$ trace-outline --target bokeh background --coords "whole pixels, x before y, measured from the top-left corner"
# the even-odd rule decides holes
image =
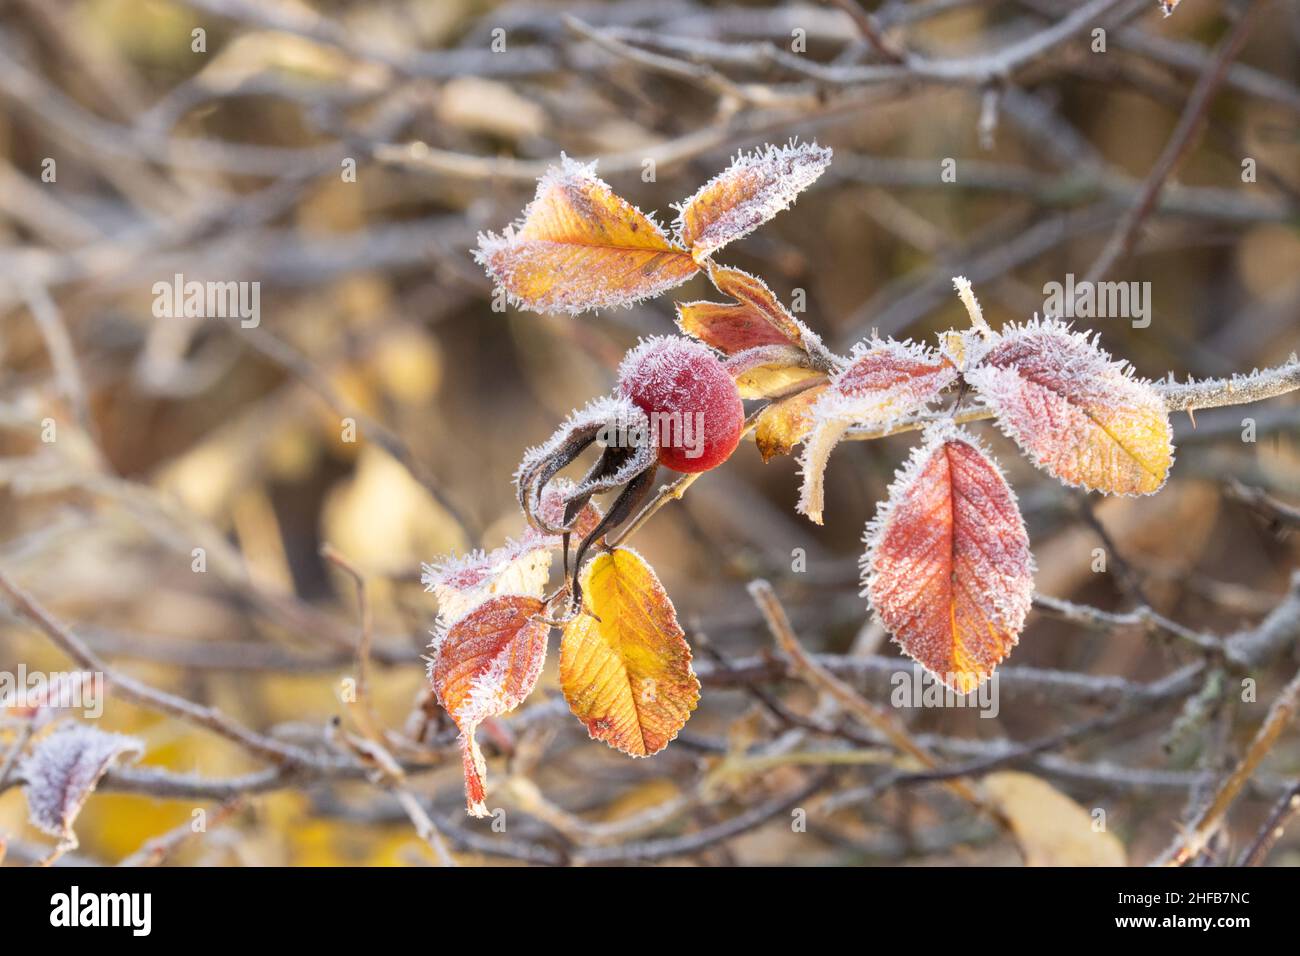
[[[419,582],[421,562],[500,542],[523,529],[509,479],[525,447],[543,440],[570,410],[609,390],[619,357],[639,336],[673,332],[673,302],[709,297],[704,279],[634,308],[577,318],[493,310],[492,288],[470,256],[477,232],[511,222],[558,153],[592,159],[616,191],[662,219],[742,148],[799,137],[834,147],[833,167],[792,209],[719,256],[807,303],[802,318],[841,352],[871,332],[925,338],[966,320],[949,280],[968,274],[994,327],[1043,310],[1043,284],[1086,273],[1141,192],[1222,40],[1248,6],[1258,21],[1217,87],[1197,133],[1110,279],[1151,283],[1151,325],[1097,319],[1103,344],[1147,376],[1218,376],[1286,362],[1300,331],[1300,13],[1295,5],[1185,0],[1165,19],[1154,0],[1106,4],[1104,54],[1085,30],[993,78],[934,80],[895,71],[857,22],[869,9],[888,47],[955,62],[1022,44],[1082,5],[1054,0],[928,0],[835,4],[624,2],[7,0],[0,24],[0,566],[120,670],[282,739],[327,752],[358,629],[354,582],[318,553],[327,542],[365,575],[377,647],[370,696],[415,794],[459,862],[606,862],[855,864],[1021,863],[1016,842],[932,784],[872,789],[890,762],[879,749],[782,721],[781,711],[848,720],[797,680],[711,681],[680,740],[652,760],[632,761],[590,740],[557,700],[554,651],[534,698],[483,738],[508,832],[465,818],[454,735],[425,692],[422,655],[436,607]],[[1300,411],[1294,397],[1178,418],[1176,471],[1157,497],[1091,502],[1036,473],[993,428],[981,426],[1022,499],[1045,594],[1123,613],[1141,602],[1196,631],[1222,636],[1255,626],[1283,602],[1298,555],[1293,513],[1243,502],[1235,481],[1283,503],[1300,501]],[[865,661],[853,685],[886,704],[888,673],[906,662],[871,623],[856,580],[862,530],[912,441],[906,436],[841,446],[829,467],[827,525],[816,529],[793,512],[799,477],[790,458],[764,465],[750,444],[661,513],[635,539],[671,594],[699,660],[760,663],[775,650],[745,583],[768,577],[808,649]],[[1013,761],[1088,811],[1101,808],[1129,863],[1156,858],[1238,758],[1297,663],[1293,640],[1257,677],[1257,704],[1210,662],[1191,691],[1109,727]],[[1133,626],[1097,630],[1036,613],[1009,664],[1067,675],[1005,682],[997,720],[954,709],[899,711],[909,728],[955,762],[1089,720],[1202,654],[1196,646]],[[356,778],[293,780],[246,796],[208,832],[176,844],[166,861],[215,865],[436,863],[390,789]],[[224,800],[131,793],[110,773],[77,822],[82,845],[64,861],[116,862]],[[111,697],[100,726],[142,738],[143,766],[231,781],[264,765],[226,740]],[[188,279],[261,283],[259,327],[213,318],[155,318],[153,285],[180,272]],[[1207,859],[1231,862],[1300,771],[1300,738],[1290,729],[1247,786]],[[0,621],[0,669],[70,667],[39,631],[11,614]],[[51,841],[27,825],[23,791],[13,780],[0,793],[9,864],[39,858]],[[807,833],[765,803],[806,790]],[[1286,836],[1267,860],[1300,863],[1300,842]],[[1091,862],[1088,850],[1057,848],[1050,862]],[[0,728],[0,749],[20,739],[16,718]],[[1093,572],[1095,547],[1108,548],[1109,572]],[[736,834],[689,844],[733,820]],[[941,180],[943,159],[956,159],[956,183]],[[1254,419],[1258,441],[1242,442],[1243,417]]]

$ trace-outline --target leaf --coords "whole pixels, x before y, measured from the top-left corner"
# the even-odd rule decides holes
[[[446,630],[435,635],[429,669],[430,680],[440,703],[456,724],[460,734],[468,813],[479,818],[488,814],[485,799],[485,762],[475,739],[475,730],[483,720],[509,712],[521,703],[534,688],[543,666],[550,625],[538,617],[545,610],[542,600],[528,595],[497,595],[478,606]]]
[[[867,551],[863,558],[864,591],[881,622],[906,653],[959,693],[968,693],[985,680],[1016,644],[1033,596],[1033,566],[1028,537],[1014,494],[994,462],[967,433],[946,422],[928,429],[924,440],[898,474],[867,532]]]
[[[791,205],[796,197],[823,173],[831,161],[832,151],[816,144],[792,144],[784,147],[768,146],[751,154],[740,153],[728,168],[710,181],[678,207],[677,233],[680,241],[699,262],[719,248],[746,235]]]
[[[755,425],[755,442],[765,463],[776,456],[789,454],[797,444],[803,441],[814,425],[812,408],[830,386],[826,383],[811,387],[794,395],[771,404],[760,413]]]
[[[709,277],[717,289],[735,300],[732,304],[705,302],[677,303],[678,324],[682,331],[730,356],[756,347],[786,345],[806,350],[808,340],[818,341],[815,336],[784,307],[762,280],[741,270],[710,264]]]
[[[1133,377],[1131,367],[1122,361],[1112,361],[1088,334],[1072,332],[1063,323],[1035,321],[1008,329],[965,372],[965,378],[996,414],[1003,431],[1015,440],[1035,464],[1066,484],[1111,494],[1152,494],[1164,484],[1173,461],[1172,431],[1162,397],[1148,383]]]
[[[956,380],[958,372],[951,362],[933,350],[908,342],[873,340],[869,345],[858,343],[848,365],[831,379],[831,384],[811,410],[815,425],[806,438],[801,463],[803,481],[797,510],[821,525],[824,502],[823,478],[830,454],[850,427],[856,424],[884,427],[899,417],[916,412],[938,398],[939,394]]]
[[[730,357],[724,364],[732,375],[742,399],[777,398],[809,387],[809,380],[826,378],[826,372],[812,367],[808,355],[800,349],[782,345],[770,345],[747,350]]]
[[[1020,772],[1005,771],[989,774],[984,779],[985,790],[1010,823],[1028,866],[1101,866],[1122,867],[1127,865],[1125,849],[1120,840],[1111,833],[1094,829],[1092,817],[1086,809],[1038,777]]]
[[[25,781],[25,792],[31,823],[44,832],[59,839],[61,849],[74,849],[78,844],[73,825],[82,808],[102,777],[115,762],[128,757],[138,757],[144,753],[144,743],[136,738],[104,731],[82,724],[73,724],[52,733],[40,741],[21,766],[20,775]]]
[[[496,594],[518,594],[540,598],[545,588],[553,561],[552,552],[562,544],[562,536],[547,534],[530,527],[526,529],[521,537],[489,552],[476,550],[459,557],[452,556],[442,562],[423,565],[422,582],[438,601],[438,622],[445,628]],[[563,523],[565,498],[575,487],[566,479],[555,479],[540,496],[539,513],[549,524],[556,525]],[[595,528],[602,516],[598,506],[588,501],[574,518],[572,535],[579,541]]]
[[[511,302],[534,312],[557,311],[577,314],[587,310],[634,303],[680,284],[699,270],[689,253],[673,244],[658,223],[618,196],[594,174],[594,164],[583,165],[565,157],[560,167],[551,167],[541,179],[534,199],[524,211],[522,219],[499,236],[489,233],[480,235],[475,257],[498,286],[505,289]]]
[[[648,756],[661,750],[678,734],[698,702],[700,685],[691,668],[691,653],[671,602],[651,567],[633,550],[622,548],[598,555],[583,570],[584,610],[564,628],[560,652],[560,682],[572,712],[586,725],[590,736],[633,756]]]

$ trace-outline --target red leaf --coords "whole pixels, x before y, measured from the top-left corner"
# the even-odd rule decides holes
[[[865,592],[881,622],[905,651],[952,689],[965,694],[982,684],[1015,645],[1032,601],[1033,565],[1028,536],[1013,493],[995,463],[968,434],[946,422],[927,431],[926,438],[899,472],[867,533],[868,548],[862,562]]]
[[[509,712],[521,703],[534,688],[544,662],[550,625],[537,617],[545,610],[542,600],[525,595],[499,595],[477,607],[434,638],[429,675],[438,700],[459,728],[469,813],[475,816],[487,816],[485,800],[485,764],[475,739],[475,730],[483,720]]]
[[[786,309],[762,280],[742,270],[710,264],[709,277],[717,289],[735,300],[732,304],[707,302],[677,303],[678,324],[682,331],[729,355],[762,346],[789,345],[806,351],[821,344],[814,335]]]

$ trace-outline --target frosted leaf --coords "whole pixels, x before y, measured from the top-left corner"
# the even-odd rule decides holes
[[[19,774],[25,782],[24,788],[31,823],[44,832],[59,839],[61,848],[70,849],[79,845],[73,826],[84,804],[102,777],[115,762],[129,757],[136,758],[144,753],[144,743],[137,738],[102,731],[84,724],[69,724],[39,741],[20,767]]]
[[[1163,485],[1173,461],[1172,432],[1164,400],[1149,382],[1135,378],[1129,364],[1114,360],[1096,344],[1095,336],[1072,331],[1063,322],[1035,320],[1022,325],[1008,327],[978,355],[971,355],[965,379],[994,412],[1002,429],[1020,445],[1034,463],[1068,485],[1113,494],[1136,495],[1154,493]]]
[[[422,580],[427,590],[433,593],[438,603],[438,619],[434,637],[435,646],[443,639],[449,627],[493,596],[504,594],[517,594],[540,598],[545,590],[553,559],[550,542],[535,533],[488,552],[476,550],[459,557],[453,556],[442,562],[423,566]]]
[[[903,650],[955,691],[966,693],[979,686],[1016,645],[1032,600],[1034,568],[1027,534],[1015,496],[994,461],[970,434],[946,421],[930,427],[897,475],[864,538],[867,548],[862,560],[864,591],[879,620]]]
[[[957,379],[957,370],[948,360],[934,351],[914,343],[876,340],[855,346],[848,365],[832,377],[830,386],[812,407],[813,428],[805,440],[800,462],[803,479],[797,510],[821,525],[824,500],[823,477],[830,454],[848,429],[857,423],[885,427],[894,420],[917,411],[938,398],[941,392]]]
[[[757,347],[788,345],[821,359],[827,354],[820,338],[790,313],[761,279],[742,270],[709,263],[708,274],[715,287],[733,299],[734,303],[718,303],[703,301],[677,304],[678,324],[682,331],[729,356]]]
[[[707,183],[680,206],[676,229],[679,240],[697,260],[702,260],[719,248],[742,237],[790,206],[798,195],[815,181],[829,165],[833,152],[814,143],[792,143],[783,147],[771,145],[748,154],[740,153],[726,170]]]
[[[451,625],[442,639],[433,645],[428,674],[440,705],[447,711],[459,729],[469,814],[485,817],[485,763],[475,738],[476,728],[487,718],[501,715],[515,709],[533,690],[544,663],[550,625],[539,617],[545,609],[542,601],[532,596],[500,594],[488,600]]]
[[[595,176],[595,164],[585,165],[563,157],[559,167],[551,167],[540,180],[534,200],[526,208],[520,221],[498,235],[489,232],[479,235],[475,259],[515,305],[538,312],[555,311],[576,314],[589,310],[630,304],[658,294],[687,280],[699,269],[688,253],[673,244],[663,229],[653,219],[613,193],[609,186]]]

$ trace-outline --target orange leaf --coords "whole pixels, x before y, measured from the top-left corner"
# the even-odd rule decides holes
[[[883,426],[895,419],[922,409],[957,379],[957,370],[947,359],[932,350],[910,343],[874,340],[868,346],[861,344],[855,347],[850,363],[832,379],[831,385],[812,409],[814,427],[805,442],[801,460],[803,481],[797,510],[821,525],[824,502],[823,477],[830,454],[850,427],[856,424]]]
[[[679,325],[682,331],[729,355],[762,346],[785,345],[805,348],[805,336],[811,336],[810,332],[788,312],[762,280],[739,269],[709,265],[709,276],[716,288],[736,300],[733,305],[708,302],[678,303]]]
[[[1066,484],[1111,494],[1137,495],[1153,493],[1161,488],[1173,463],[1172,431],[1163,399],[1147,382],[1134,378],[1128,363],[1113,361],[1087,334],[1072,332],[1063,323],[1035,321],[1006,329],[966,372],[964,376],[996,414],[1001,428],[1023,448],[1034,463]]]
[[[905,651],[950,688],[965,694],[982,684],[1016,644],[1033,596],[1033,566],[1028,537],[1014,494],[993,461],[968,434],[946,422],[927,431],[925,443],[917,447],[890,487],[889,497],[868,529],[868,548],[862,562],[866,594],[880,621]]]
[[[765,462],[778,455],[789,454],[796,445],[803,441],[814,425],[812,408],[828,388],[830,384],[820,384],[770,405],[761,412],[756,422],[755,431],[756,445]]]
[[[535,198],[525,210],[522,219],[499,236],[488,233],[479,236],[476,258],[496,283],[507,291],[511,302],[534,311],[559,311],[575,314],[591,309],[629,304],[658,294],[689,279],[699,268],[688,253],[672,243],[660,225],[618,196],[594,174],[594,164],[586,166],[564,157],[561,167],[552,167],[540,181]]]
[[[429,675],[438,700],[456,724],[460,734],[468,813],[480,817],[488,813],[485,801],[485,763],[475,739],[475,731],[482,720],[509,712],[525,699],[535,685],[544,662],[549,625],[537,616],[544,611],[544,603],[535,597],[519,595],[494,596],[434,637]]]
[[[565,626],[560,651],[560,682],[571,709],[587,727],[590,736],[633,756],[647,756],[662,750],[682,728],[699,699],[699,683],[691,668],[691,654],[672,604],[652,568],[634,550],[621,548],[597,556],[585,567],[582,578],[584,610]]]
[[[752,154],[739,154],[729,168],[711,180],[679,207],[678,237],[697,260],[702,260],[719,248],[744,236],[791,205],[796,197],[824,172],[831,160],[831,150],[813,144],[792,144],[785,147],[769,146]]]

